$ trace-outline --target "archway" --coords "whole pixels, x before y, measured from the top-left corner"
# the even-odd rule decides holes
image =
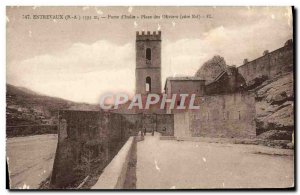
[[[151,77],[147,76],[149,77],[146,77],[146,92],[151,92]]]

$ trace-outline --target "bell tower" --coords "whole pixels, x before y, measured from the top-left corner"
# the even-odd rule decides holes
[[[136,94],[141,94],[145,95],[151,93],[157,94],[161,94],[161,31],[151,33],[148,31],[146,35],[144,31],[140,32],[136,31],[136,69],[135,73],[136,81],[136,86],[135,90]]]

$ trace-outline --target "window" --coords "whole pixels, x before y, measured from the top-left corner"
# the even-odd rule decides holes
[[[151,92],[151,79],[148,75],[148,77],[146,77],[146,92]]]
[[[146,50],[146,60],[149,60],[150,62],[151,58],[151,50],[152,49],[148,48]]]

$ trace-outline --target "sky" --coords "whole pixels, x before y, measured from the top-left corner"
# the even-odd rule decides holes
[[[27,7],[17,6],[6,8],[6,71],[7,83],[28,88],[42,94],[66,99],[78,102],[98,103],[100,95],[107,92],[133,94],[135,86],[135,41],[136,31],[162,31],[162,87],[167,76],[193,76],[203,63],[216,55],[224,57],[228,65],[240,66],[246,57],[249,61],[261,56],[264,50],[272,51],[283,46],[285,42],[293,37],[292,12],[291,7],[91,7]],[[24,15],[52,15],[91,16],[106,17],[99,20],[29,19],[24,19]],[[201,15],[201,19],[178,19],[174,18],[162,19],[142,19],[141,16],[158,16],[193,15]],[[113,16],[138,16],[141,18],[119,19],[108,19],[108,15]]]

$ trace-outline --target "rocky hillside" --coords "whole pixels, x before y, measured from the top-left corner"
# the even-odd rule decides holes
[[[260,85],[254,89],[256,96],[256,121],[257,131],[258,137],[265,139],[280,140],[292,140],[292,133],[294,130],[294,101],[293,78],[293,73],[289,73],[271,80],[267,80]]]
[[[77,103],[59,98],[51,97],[43,95],[22,87],[18,87],[8,84],[6,86],[6,123],[7,127],[18,126],[43,125],[55,125],[57,122],[57,116],[58,110],[63,109],[69,109],[92,110],[99,110],[98,105],[93,105],[82,103]]]
[[[213,58],[204,63],[196,73],[195,76],[204,79],[208,83],[212,81],[221,73],[225,70],[227,69],[226,61],[225,61],[223,57],[219,56],[214,56]]]

